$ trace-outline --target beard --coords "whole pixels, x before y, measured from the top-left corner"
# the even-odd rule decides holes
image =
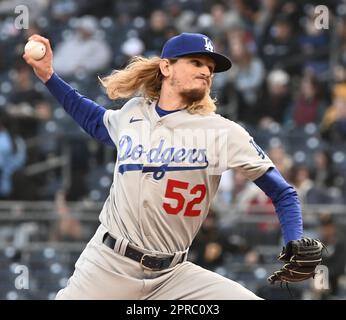
[[[189,106],[197,102],[202,101],[209,92],[209,88],[206,86],[195,87],[189,88],[182,88],[181,82],[179,81],[175,75],[174,75],[169,84],[173,87],[180,87],[179,94],[181,98],[183,103],[187,106]]]
[[[195,88],[193,89],[187,89],[180,92],[180,94],[183,100],[187,105],[191,105],[196,102],[201,101],[205,96],[207,92],[207,90],[203,88]]]
[[[183,102],[188,106],[189,106],[196,102],[203,100],[206,95],[209,89],[201,87],[199,88],[184,89],[179,92]],[[174,78],[171,82],[172,87],[173,86],[177,86],[179,84]]]

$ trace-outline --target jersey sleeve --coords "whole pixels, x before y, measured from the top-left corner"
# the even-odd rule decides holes
[[[68,114],[79,124],[81,128],[92,137],[102,142],[103,143],[115,147],[104,125],[103,120],[106,109],[93,101],[82,95],[64,81],[54,72],[52,76],[46,83],[46,86],[51,93],[63,107]]]
[[[110,138],[116,147],[118,148],[118,131],[120,123],[120,114],[121,110],[120,109],[118,110],[108,110],[104,113],[103,118],[103,122],[106,129]]]
[[[275,166],[263,150],[256,143],[251,135],[242,127],[236,123],[232,122],[231,126],[228,131],[227,138],[227,169],[236,169],[241,171],[245,177],[253,181],[261,176],[270,168]]]
[[[303,232],[303,223],[300,202],[296,190],[290,185],[285,180],[277,169],[272,168],[259,178],[254,181],[254,182],[272,201],[279,219],[281,226],[285,244],[292,240],[296,240],[301,239]]]

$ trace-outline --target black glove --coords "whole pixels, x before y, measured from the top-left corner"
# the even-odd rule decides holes
[[[316,266],[320,264],[322,260],[322,252],[325,246],[324,246],[319,239],[303,238],[299,240],[289,241],[278,257],[278,260],[285,262],[285,265],[279,270],[274,272],[267,280],[273,285],[276,281],[283,282],[297,282],[309,279],[314,277]]]

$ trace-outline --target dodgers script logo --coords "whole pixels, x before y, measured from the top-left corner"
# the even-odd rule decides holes
[[[119,165],[119,172],[122,174],[127,171],[132,171],[153,172],[154,179],[158,180],[164,177],[166,171],[173,171],[196,170],[204,169],[208,167],[207,153],[207,149],[193,149],[169,147],[164,148],[165,141],[161,139],[158,146],[148,150],[141,144],[134,145],[131,136],[125,135],[119,139],[118,161],[123,162],[127,160],[140,161],[140,163],[127,163]],[[147,166],[143,165],[143,162],[154,164],[154,166]],[[178,167],[171,164],[180,164]],[[182,164],[187,164],[187,166],[180,165]]]

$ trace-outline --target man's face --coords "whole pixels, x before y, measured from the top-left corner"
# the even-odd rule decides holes
[[[167,78],[172,89],[173,90],[180,95],[187,104],[202,100],[209,91],[211,86],[212,81],[211,80],[215,64],[213,60],[207,56],[201,55],[192,55],[190,56],[182,57],[170,65],[170,72]]]

